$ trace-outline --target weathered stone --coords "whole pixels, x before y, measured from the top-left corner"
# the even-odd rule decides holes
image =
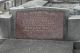
[[[0,6],[0,11],[4,11],[4,3],[1,3]]]
[[[79,0],[47,0],[50,2],[77,2],[78,4]]]
[[[23,4],[29,1],[27,0],[22,0],[22,4]]]
[[[62,41],[58,41],[48,40],[22,40],[16,39],[18,40],[14,39],[16,40],[8,39],[10,40],[6,40],[2,45],[0,45],[1,46],[0,49],[0,53],[72,53],[73,49],[73,43],[69,41],[70,42],[65,41],[67,42]]]
[[[1,14],[0,17],[0,39],[8,38],[10,34],[10,30],[11,32],[10,28],[11,30],[10,23],[10,19],[12,15],[11,15],[4,13],[5,14]]]
[[[48,1],[40,0],[42,1],[36,0],[32,0],[34,1],[29,1],[17,7],[22,7],[26,8],[31,7],[41,6],[45,5]]]
[[[15,5],[18,6],[22,4],[22,0],[15,0]]]
[[[75,15],[70,17],[69,16],[68,23],[68,38],[66,37],[68,40],[78,40],[76,41],[80,40],[80,16],[79,15]]]
[[[4,43],[2,42],[5,42],[6,39],[0,39],[0,45]]]
[[[47,0],[50,2],[63,2],[63,0]]]
[[[80,15],[80,5],[79,4],[74,7],[74,11],[75,15]]]
[[[76,50],[80,49],[80,41],[75,41],[74,44],[74,48],[73,46],[74,50]]]
[[[80,49],[76,49],[78,50],[74,50],[74,53],[80,53]]]
[[[57,3],[59,4],[55,3],[49,3],[44,6],[47,6],[60,8],[65,8],[70,10],[71,8],[71,11],[74,7],[75,6],[79,4],[75,3]]]

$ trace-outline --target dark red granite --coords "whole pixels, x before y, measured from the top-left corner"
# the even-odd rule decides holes
[[[26,38],[39,39],[63,39],[63,27],[64,13],[62,12],[56,12],[42,11],[33,11],[29,12],[17,12],[16,23],[16,38]]]

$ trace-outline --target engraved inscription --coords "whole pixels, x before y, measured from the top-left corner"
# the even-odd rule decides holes
[[[62,12],[55,12],[41,11],[33,11],[29,12],[17,12],[16,25],[16,37],[19,38],[29,38],[42,39],[62,39],[63,37],[63,23],[64,13]]]

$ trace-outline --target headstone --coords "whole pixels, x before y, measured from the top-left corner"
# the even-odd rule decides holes
[[[69,41],[68,43],[68,41],[64,42],[65,41],[60,41],[46,40],[29,40],[25,39],[27,40],[23,40],[17,39],[18,40],[14,39],[15,40],[11,39],[6,40],[3,44],[0,45],[1,46],[0,49],[0,53],[72,53],[73,49],[73,43]]]
[[[70,17],[69,16],[68,23],[68,39],[71,40],[75,40],[79,41],[80,39],[80,16],[78,15],[74,15]]]
[[[13,31],[15,32],[11,34],[14,34],[16,38],[24,38],[39,39],[61,39],[62,40],[63,39],[66,34],[67,36],[66,32],[67,34],[67,30],[64,30],[67,28],[67,24],[65,24],[67,21],[67,17],[65,12],[67,11],[63,10],[50,8],[29,8],[26,10],[27,9],[20,10],[18,11],[17,9],[16,13],[14,9],[15,14],[14,12],[13,14],[12,23],[12,33]],[[14,26],[16,27],[13,27]]]

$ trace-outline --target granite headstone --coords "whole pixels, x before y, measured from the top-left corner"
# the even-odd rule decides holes
[[[53,8],[28,8],[30,9],[25,10],[27,9],[23,10],[25,9],[18,11],[17,9],[16,13],[13,14],[15,14],[12,21],[14,21],[11,23],[15,22],[13,23],[15,24],[12,24],[13,29],[15,31],[14,34],[15,32],[15,37],[18,38],[23,38],[38,39],[61,39],[61,40],[65,37],[63,36],[68,34],[66,34],[67,32],[68,31],[64,29],[67,28],[67,24],[65,24],[67,21],[67,16],[65,16],[65,10],[62,10],[58,9],[54,10]],[[14,28],[13,25],[16,26]]]

